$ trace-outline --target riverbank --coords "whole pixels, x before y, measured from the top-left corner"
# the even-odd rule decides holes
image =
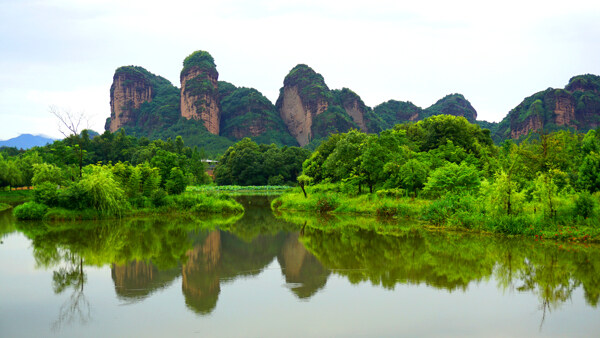
[[[32,199],[33,197],[33,190],[16,190],[12,191],[0,191],[0,204],[13,205],[23,203]]]
[[[133,207],[128,204],[123,205],[120,209],[109,211],[97,208],[69,209],[63,207],[51,206],[33,201],[27,202],[16,207],[13,212],[16,218],[22,220],[46,220],[50,221],[83,220],[111,219],[120,218],[152,215],[185,214],[196,215],[217,214],[228,215],[243,214],[244,210],[243,206],[228,195],[222,194],[215,194],[186,192],[180,195],[164,196],[158,206],[140,207]]]
[[[494,212],[488,208],[481,198],[475,195],[464,194],[450,195],[434,200],[396,196],[393,191],[384,191],[374,194],[350,195],[335,191],[325,191],[318,187],[310,187],[307,198],[298,188],[271,201],[272,210],[286,214],[302,212],[308,215],[355,215],[375,217],[392,221],[391,229],[402,220],[417,222],[422,227],[433,227],[441,229],[458,229],[475,232],[488,232],[511,236],[526,236],[539,240],[545,239],[572,242],[600,243],[600,222],[596,216],[598,212],[596,205],[590,217],[582,217],[566,203],[552,215],[548,215],[536,208],[534,204],[528,205],[524,204],[519,212],[508,215]]]

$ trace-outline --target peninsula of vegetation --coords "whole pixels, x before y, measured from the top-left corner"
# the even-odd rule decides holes
[[[600,240],[600,222],[597,217],[600,194],[600,133],[594,129],[585,134],[562,131],[546,133],[542,130],[518,144],[510,140],[495,146],[489,131],[469,122],[464,118],[440,114],[415,123],[400,124],[377,135],[369,135],[355,130],[345,133],[332,135],[318,147],[304,163],[302,173],[298,178],[299,188],[274,200],[271,206],[274,210],[285,213],[302,211],[311,213],[360,214],[382,217],[404,218],[421,222],[425,225],[453,229],[462,229],[583,242]]]

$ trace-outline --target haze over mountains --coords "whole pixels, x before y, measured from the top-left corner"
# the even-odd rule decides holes
[[[106,122],[105,129],[114,132],[122,128],[128,133],[151,138],[183,137],[187,144],[218,150],[223,150],[236,141],[248,136],[258,143],[271,143],[286,145],[312,146],[332,133],[345,132],[353,128],[369,133],[376,133],[400,123],[420,120],[438,114],[461,116],[490,130],[496,142],[509,138],[519,138],[542,127],[546,130],[567,129],[585,131],[600,126],[600,77],[588,74],[572,77],[564,89],[545,89],[526,98],[499,123],[477,121],[477,111],[462,94],[449,94],[428,108],[421,108],[409,102],[390,100],[372,108],[365,105],[358,94],[347,88],[330,90],[322,76],[307,65],[300,64],[292,68],[284,80],[275,105],[256,89],[241,87],[219,80],[215,62],[208,52],[198,50],[184,60],[178,88],[162,77],[153,74],[139,66],[120,67],[115,72],[110,90],[111,115]]]

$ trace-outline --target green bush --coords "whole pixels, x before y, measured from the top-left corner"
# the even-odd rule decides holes
[[[437,199],[426,208],[422,218],[427,221],[435,225],[439,225],[446,224],[450,218],[454,216],[454,214],[461,212],[470,213],[476,213],[475,207],[477,203],[476,199],[471,194],[449,194],[440,199]]]
[[[488,219],[487,226],[489,228],[496,232],[513,235],[523,234],[527,228],[531,225],[531,221],[528,217],[523,215],[517,216],[504,215],[502,216],[494,217]]]
[[[339,201],[336,195],[327,194],[325,195],[319,196],[316,203],[316,211],[319,213],[326,213],[335,210],[339,205]]]
[[[383,189],[376,192],[377,197],[391,197],[398,198],[402,197],[406,194],[405,193],[404,189],[401,189],[396,188],[392,189]]]
[[[34,191],[34,200],[36,203],[43,204],[50,207],[58,205],[59,201],[59,193],[58,188],[56,183],[50,182],[44,182],[38,185]]]
[[[588,192],[581,192],[575,200],[573,212],[575,217],[582,217],[586,219],[593,216],[595,207],[596,207],[596,202],[593,196]]]
[[[187,184],[187,180],[182,170],[177,167],[171,169],[169,180],[166,181],[165,186],[169,194],[179,194],[183,193],[186,189]]]
[[[100,166],[91,165],[86,168],[86,172],[81,180],[77,183],[83,191],[93,208],[109,215],[117,215],[128,208],[128,204],[124,192],[113,178],[113,175],[110,169]]]
[[[38,203],[32,201],[20,205],[14,208],[13,214],[17,219],[24,220],[42,220],[48,209],[46,205]]]
[[[168,202],[166,198],[167,197],[167,193],[162,189],[158,189],[154,191],[153,191],[150,198],[151,202],[154,206],[159,207],[166,205]]]
[[[92,205],[88,195],[87,194],[82,185],[74,183],[76,184],[71,184],[68,188],[61,190],[60,189],[58,205],[63,208],[77,210],[81,210],[92,207]]]

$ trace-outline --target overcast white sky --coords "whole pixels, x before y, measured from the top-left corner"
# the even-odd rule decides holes
[[[274,102],[286,74],[298,63],[305,63],[323,75],[330,89],[348,87],[360,95],[367,105],[373,107],[390,99],[410,101],[424,108],[449,93],[462,93],[478,111],[478,120],[499,121],[525,97],[548,87],[564,87],[571,76],[587,73],[600,74],[600,1],[455,1],[342,0],[257,0],[170,1],[128,0],[0,0],[0,139],[7,139],[23,133],[44,134],[60,138],[56,119],[48,112],[51,105],[88,115],[91,129],[103,133],[105,119],[110,116],[109,91],[115,69],[123,65],[138,65],[166,78],[179,88],[179,75],[183,59],[195,50],[208,50],[215,59],[221,79],[237,85],[256,88]]]

